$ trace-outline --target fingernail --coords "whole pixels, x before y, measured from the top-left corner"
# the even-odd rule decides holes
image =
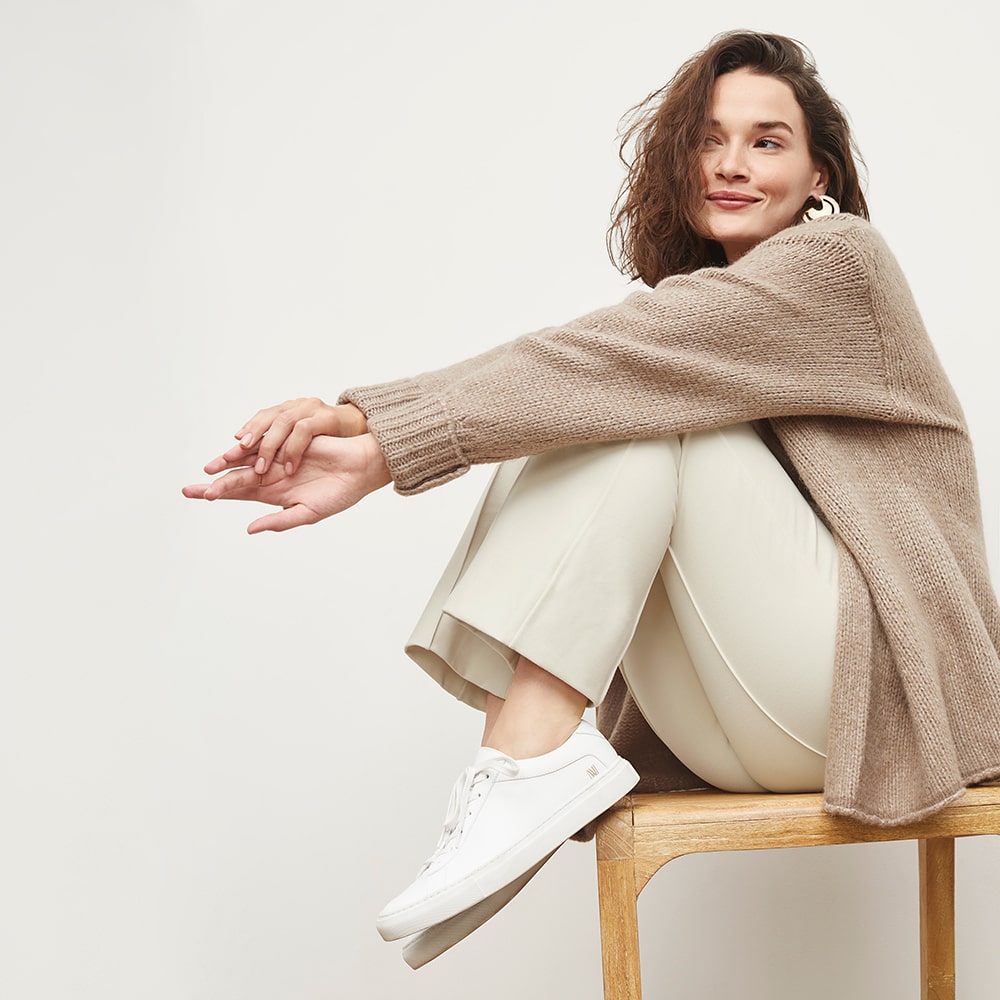
[[[252,443],[253,439],[252,433],[248,432],[240,440],[240,445],[245,448],[249,448]]]
[[[262,475],[265,471],[266,465],[264,460],[261,456],[257,461],[254,467],[255,474]]]

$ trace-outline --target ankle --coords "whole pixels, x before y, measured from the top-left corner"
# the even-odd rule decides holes
[[[523,759],[540,756],[558,748],[575,732],[581,719],[571,714],[560,717],[548,717],[531,721],[523,717],[510,720],[500,718],[491,730],[488,743],[484,739],[484,744],[515,759]]]
[[[586,696],[522,655],[519,660],[504,700],[497,699],[487,705],[493,709],[492,725],[487,725],[487,738],[483,743],[516,759],[539,756],[555,749],[568,739],[578,726],[587,702]]]

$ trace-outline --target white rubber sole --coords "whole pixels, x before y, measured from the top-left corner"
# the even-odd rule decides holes
[[[439,956],[471,934],[499,912],[517,895],[552,856],[551,853],[532,868],[498,891],[451,918],[427,928],[414,936],[405,943],[402,952],[403,959],[412,969],[416,970]]]
[[[589,787],[547,820],[528,836],[460,881],[431,896],[400,910],[380,913],[376,920],[376,928],[384,940],[389,941],[413,935],[450,919],[498,892],[531,870],[569,838],[610,807],[635,786],[640,778],[629,762],[622,758]]]

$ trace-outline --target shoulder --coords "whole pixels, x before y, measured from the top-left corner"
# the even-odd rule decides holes
[[[873,286],[902,277],[894,257],[884,239],[868,221],[860,217],[844,213],[789,227],[764,241],[731,266],[730,270],[754,274],[784,275],[785,279],[796,283],[805,282],[815,288],[817,283],[827,286]]]
[[[842,213],[789,227],[764,241],[745,256],[779,256],[783,254],[798,256],[811,253],[824,258],[828,264],[841,260],[845,263],[852,261],[862,264],[873,264],[883,258],[892,256],[884,239],[870,222],[858,216]]]

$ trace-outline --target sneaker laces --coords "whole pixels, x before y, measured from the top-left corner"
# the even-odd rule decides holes
[[[463,770],[452,789],[442,832],[434,851],[424,863],[418,875],[446,862],[451,854],[461,843],[465,833],[471,825],[468,821],[478,812],[486,796],[499,776],[514,777],[519,769],[517,762],[505,755],[498,754],[485,761],[479,761]]]

